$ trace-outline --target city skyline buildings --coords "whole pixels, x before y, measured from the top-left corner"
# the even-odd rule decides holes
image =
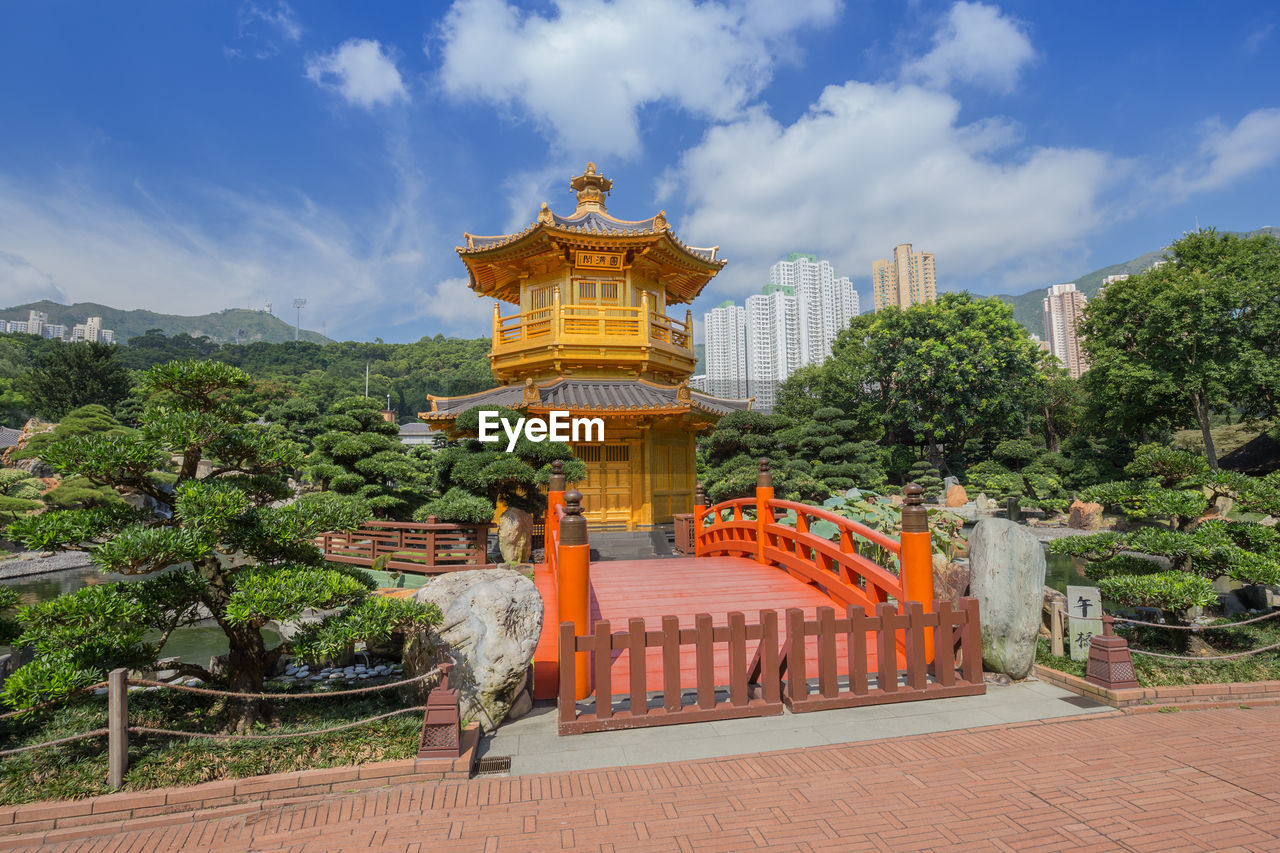
[[[1085,295],[1077,289],[1074,282],[1049,286],[1047,295],[1042,301],[1047,350],[1058,359],[1068,371],[1071,377],[1078,379],[1088,368],[1088,361],[1081,347],[1078,327],[1086,301]]]
[[[114,331],[102,328],[102,317],[88,317],[85,324],[77,324],[73,326],[69,335],[65,325],[49,323],[47,312],[29,310],[27,320],[0,320],[0,332],[36,335],[47,339],[64,341],[79,342],[87,341],[111,344],[115,342]]]
[[[770,267],[769,283],[760,293],[747,297],[745,307],[726,302],[704,315],[706,386],[708,393],[726,397],[754,397],[756,409],[771,411],[776,402],[777,386],[802,366],[822,363],[830,355],[834,337],[860,313],[859,295],[848,276],[837,276],[831,263],[810,253],[792,253]]]
[[[872,262],[872,292],[875,312],[892,305],[904,309],[916,304],[936,301],[936,278],[933,252],[913,252],[910,242],[895,246],[892,259],[879,259]]]

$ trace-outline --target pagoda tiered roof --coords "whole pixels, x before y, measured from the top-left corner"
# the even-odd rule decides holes
[[[560,378],[549,382],[506,385],[474,394],[456,397],[428,396],[432,410],[418,415],[423,421],[445,421],[454,419],[464,411],[478,406],[523,409],[534,412],[569,410],[576,414],[628,414],[698,412],[719,417],[734,411],[749,410],[752,400],[722,399],[691,390],[687,385],[663,385],[645,380],[605,380]]]
[[[464,234],[466,245],[455,248],[470,272],[470,285],[478,294],[514,303],[519,302],[519,284],[530,263],[544,254],[552,263],[574,249],[625,251],[627,267],[636,262],[651,264],[661,276],[671,303],[690,303],[727,262],[717,256],[719,247],[692,247],[679,240],[666,220],[665,211],[643,220],[624,220],[610,215],[603,204],[613,182],[596,173],[594,164],[588,164],[587,170],[570,183],[578,193],[578,204],[573,214],[565,216],[554,213],[544,201],[535,221],[516,233],[497,235]]]

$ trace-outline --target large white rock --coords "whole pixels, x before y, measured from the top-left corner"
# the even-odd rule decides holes
[[[527,511],[508,507],[502,514],[499,520],[498,537],[499,550],[505,563],[526,563],[530,560],[532,548],[533,518]]]
[[[969,538],[970,593],[979,603],[984,667],[989,671],[1006,674],[1015,679],[1025,678],[1032,669],[1043,601],[1046,566],[1043,548],[1034,535],[1022,527],[1005,519],[987,518],[977,524]]]
[[[478,721],[486,732],[491,731],[502,721],[522,688],[540,634],[543,612],[543,602],[533,582],[520,573],[505,569],[450,572],[416,590],[414,600],[435,603],[444,616],[440,627],[410,639],[405,648],[406,675],[412,677],[435,665],[434,647],[446,643],[458,665],[454,675],[459,692],[462,718]]]

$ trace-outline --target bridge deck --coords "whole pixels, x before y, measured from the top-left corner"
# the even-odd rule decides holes
[[[729,612],[741,611],[749,623],[757,622],[759,610],[772,609],[779,611],[779,633],[785,636],[784,610],[801,607],[811,619],[818,607],[835,606],[822,590],[794,578],[783,569],[762,565],[746,558],[721,556],[597,562],[591,564],[592,620],[609,619],[612,630],[625,630],[630,618],[644,618],[648,629],[658,629],[662,616],[677,615],[682,628],[693,628],[696,614],[709,613],[715,625],[726,625]],[[559,622],[551,572],[544,563],[535,567],[535,582],[544,600],[544,623],[534,659],[536,698],[555,698],[557,686],[556,642]],[[650,692],[662,689],[661,649],[649,649],[646,658],[646,682]],[[611,670],[615,693],[625,692],[631,666],[627,652],[616,652]],[[681,649],[682,684],[688,689],[696,685],[694,648]],[[715,659],[717,684],[728,684],[728,651],[724,644],[717,644]],[[837,647],[840,675],[847,675],[847,656],[843,637]],[[817,638],[810,638],[806,647],[810,660],[817,658]],[[870,670],[875,671],[874,641],[868,649]]]

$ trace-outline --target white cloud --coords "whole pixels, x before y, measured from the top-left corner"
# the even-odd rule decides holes
[[[34,266],[24,258],[9,252],[0,251],[0,307],[4,307],[42,300],[60,301],[65,300],[65,295],[54,283],[51,276]]]
[[[350,39],[330,53],[310,57],[306,64],[306,76],[318,85],[337,91],[348,103],[369,109],[381,105],[387,105],[399,100],[408,100],[408,95],[401,75],[393,59],[377,40],[361,39]]]
[[[984,87],[1000,93],[1008,93],[1014,89],[1021,71],[1036,55],[1022,24],[993,6],[963,0],[953,6],[944,25],[935,34],[933,48],[929,53],[905,66],[903,73],[906,80],[920,82],[939,88],[946,88],[955,83]]]
[[[1206,123],[1198,156],[1174,169],[1162,182],[1172,196],[1182,198],[1196,192],[1217,190],[1251,173],[1280,161],[1280,108],[1256,109],[1244,116],[1234,128],[1227,129],[1217,118]]]
[[[463,284],[431,284],[457,273],[457,259],[423,211],[421,182],[398,170],[395,150],[390,155],[400,191],[357,222],[302,195],[281,199],[257,198],[215,187],[196,188],[185,203],[138,188],[126,198],[111,196],[81,181],[36,185],[0,177],[0,307],[41,298],[59,301],[95,301],[121,308],[145,308],[163,313],[200,314],[232,307],[260,306],[269,299],[281,308],[297,297],[308,297],[303,326],[326,329],[331,336],[353,335],[364,340],[415,320],[422,324],[406,330],[413,336],[439,332],[473,334],[487,330],[487,316]]]
[[[248,0],[238,6],[236,47],[224,46],[224,52],[228,57],[266,59],[278,54],[280,50],[277,39],[296,44],[301,38],[303,30],[296,14],[289,4],[281,0],[273,4],[262,4]]]
[[[244,2],[240,8],[240,15],[242,22],[261,21],[276,30],[283,39],[297,43],[301,39],[302,28],[294,11],[287,2],[280,0],[273,5],[264,6],[253,2]]]
[[[815,251],[831,259],[840,273],[864,279],[874,259],[885,256],[904,241],[937,254],[939,281],[997,271],[1009,274],[1013,285],[1047,258],[1082,249],[1083,238],[1107,219],[1099,199],[1112,188],[1121,165],[1108,154],[1091,149],[1017,148],[1017,131],[1007,120],[958,125],[959,102],[945,93],[910,85],[850,83],[828,87],[809,111],[790,125],[782,125],[760,110],[737,122],[713,128],[663,180],[668,195],[678,188],[692,212],[678,227],[682,238],[696,244],[719,243],[730,262],[719,289],[743,294],[760,288],[767,266],[788,251]]]
[[[770,81],[775,65],[795,57],[799,50],[794,38],[797,31],[833,21],[840,7],[839,0],[725,0],[699,3],[689,0],[556,0],[553,16],[522,11],[502,0],[457,0],[444,18],[441,80],[445,92],[458,99],[474,99],[512,108],[532,118],[564,151],[593,156],[636,153],[640,147],[638,111],[649,104],[669,103],[698,116],[724,121],[738,115]]]

